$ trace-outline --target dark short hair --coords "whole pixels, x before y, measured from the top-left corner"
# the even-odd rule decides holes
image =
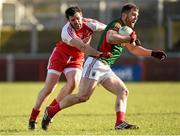
[[[122,7],[121,14],[123,13],[127,13],[128,12],[132,9],[134,9],[139,10],[139,9],[135,4],[131,3],[128,3],[126,4]]]
[[[73,7],[68,7],[70,8],[66,9],[65,14],[67,19],[69,19],[69,16],[74,16],[74,14],[78,12],[81,13],[82,13],[81,9],[77,6],[71,6]]]

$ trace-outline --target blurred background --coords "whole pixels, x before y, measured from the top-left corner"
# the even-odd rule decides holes
[[[150,57],[137,57],[132,55],[127,52],[119,59],[113,67],[114,72],[124,80],[129,81],[180,81],[180,4],[180,0],[0,0],[0,81],[41,81],[45,80],[47,70],[46,69],[49,56],[57,41],[61,39],[60,35],[62,27],[67,21],[64,13],[67,7],[74,5],[79,5],[83,12],[83,17],[96,19],[106,24],[110,22],[110,21],[119,17],[122,5],[127,2],[134,2],[140,9],[139,19],[136,25],[136,32],[144,47],[156,50],[157,49],[163,49],[168,54],[168,58],[164,61],[160,61]],[[100,34],[94,34],[92,42],[92,46],[96,48]],[[64,77],[60,80],[65,80]]]

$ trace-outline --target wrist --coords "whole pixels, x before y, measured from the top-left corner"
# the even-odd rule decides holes
[[[134,42],[135,42],[136,38],[137,40],[137,36],[135,32],[136,31],[133,31],[130,36],[131,40],[130,38],[130,44]]]
[[[155,52],[157,51],[153,50],[151,52],[151,56],[154,57],[155,57],[157,53]]]
[[[131,36],[129,42],[130,44],[134,42],[134,40]]]
[[[152,57],[153,55],[153,49],[150,54]]]

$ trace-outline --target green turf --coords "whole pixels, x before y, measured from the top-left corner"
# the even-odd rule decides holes
[[[115,100],[115,96],[110,93],[106,91],[100,86],[97,87],[91,99],[87,102],[70,108],[60,112],[55,118],[53,123],[50,125],[49,129],[46,133],[41,129],[40,124],[43,112],[40,115],[38,121],[39,121],[37,130],[33,131],[28,130],[27,127],[28,120],[31,109],[35,102],[35,99],[39,90],[40,90],[44,83],[35,82],[29,83],[8,83],[0,82],[0,134],[3,135],[63,135],[129,135],[175,135],[180,134],[180,82],[175,82],[167,83],[169,82],[145,83],[126,83],[127,87],[129,88],[130,92],[126,117],[127,121],[134,123],[140,126],[140,130],[130,130],[116,131],[113,129],[115,120],[114,104]],[[62,83],[57,86],[55,91],[50,98],[48,104],[57,93],[59,88],[62,87]],[[45,105],[43,109],[44,112]]]

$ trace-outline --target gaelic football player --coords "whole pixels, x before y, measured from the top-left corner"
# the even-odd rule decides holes
[[[57,42],[56,46],[53,51],[49,59],[49,61],[47,69],[48,69],[46,78],[45,83],[43,87],[40,91],[38,95],[34,106],[32,109],[31,115],[30,115],[28,127],[33,130],[36,126],[36,121],[43,103],[48,97],[55,87],[56,83],[57,83],[62,72],[64,73],[67,80],[66,84],[62,87],[58,96],[54,99],[50,105],[51,106],[55,105],[60,101],[67,95],[72,93],[72,92],[79,84],[82,72],[82,67],[84,60],[84,53],[97,57],[101,56],[106,55],[96,50],[89,46],[90,44],[91,39],[92,35],[95,31],[99,31],[100,32],[105,29],[106,25],[97,21],[97,20],[92,19],[88,18],[83,18],[82,12],[80,8],[76,6],[73,6],[68,8],[65,12],[66,18],[67,18],[67,22],[63,28],[62,27],[61,37],[61,41]]]
[[[130,123],[126,122],[125,117],[127,102],[129,91],[123,81],[118,77],[115,74],[111,69],[111,67],[115,62],[121,55],[125,48],[127,48],[129,52],[135,55],[146,56],[151,56],[161,60],[165,59],[166,55],[163,51],[146,49],[142,47],[140,42],[137,37],[136,33],[134,32],[129,36],[123,36],[118,33],[119,29],[123,26],[127,26],[133,29],[138,19],[139,11],[138,7],[135,4],[129,3],[122,7],[121,16],[117,19],[108,24],[106,28],[102,34],[100,38],[98,46],[98,50],[102,52],[111,52],[112,56],[109,58],[97,58],[93,56],[89,56],[86,60],[83,68],[83,72],[82,79],[80,83],[80,88],[78,93],[66,96],[64,99],[54,106],[50,106],[46,108],[42,122],[42,129],[47,130],[50,121],[53,116],[58,112],[73,105],[83,102],[87,101],[90,97],[95,89],[98,83],[99,83],[107,90],[115,95],[116,95],[115,110],[116,115],[115,128],[116,130],[129,129],[135,129],[139,128],[138,126]]]

